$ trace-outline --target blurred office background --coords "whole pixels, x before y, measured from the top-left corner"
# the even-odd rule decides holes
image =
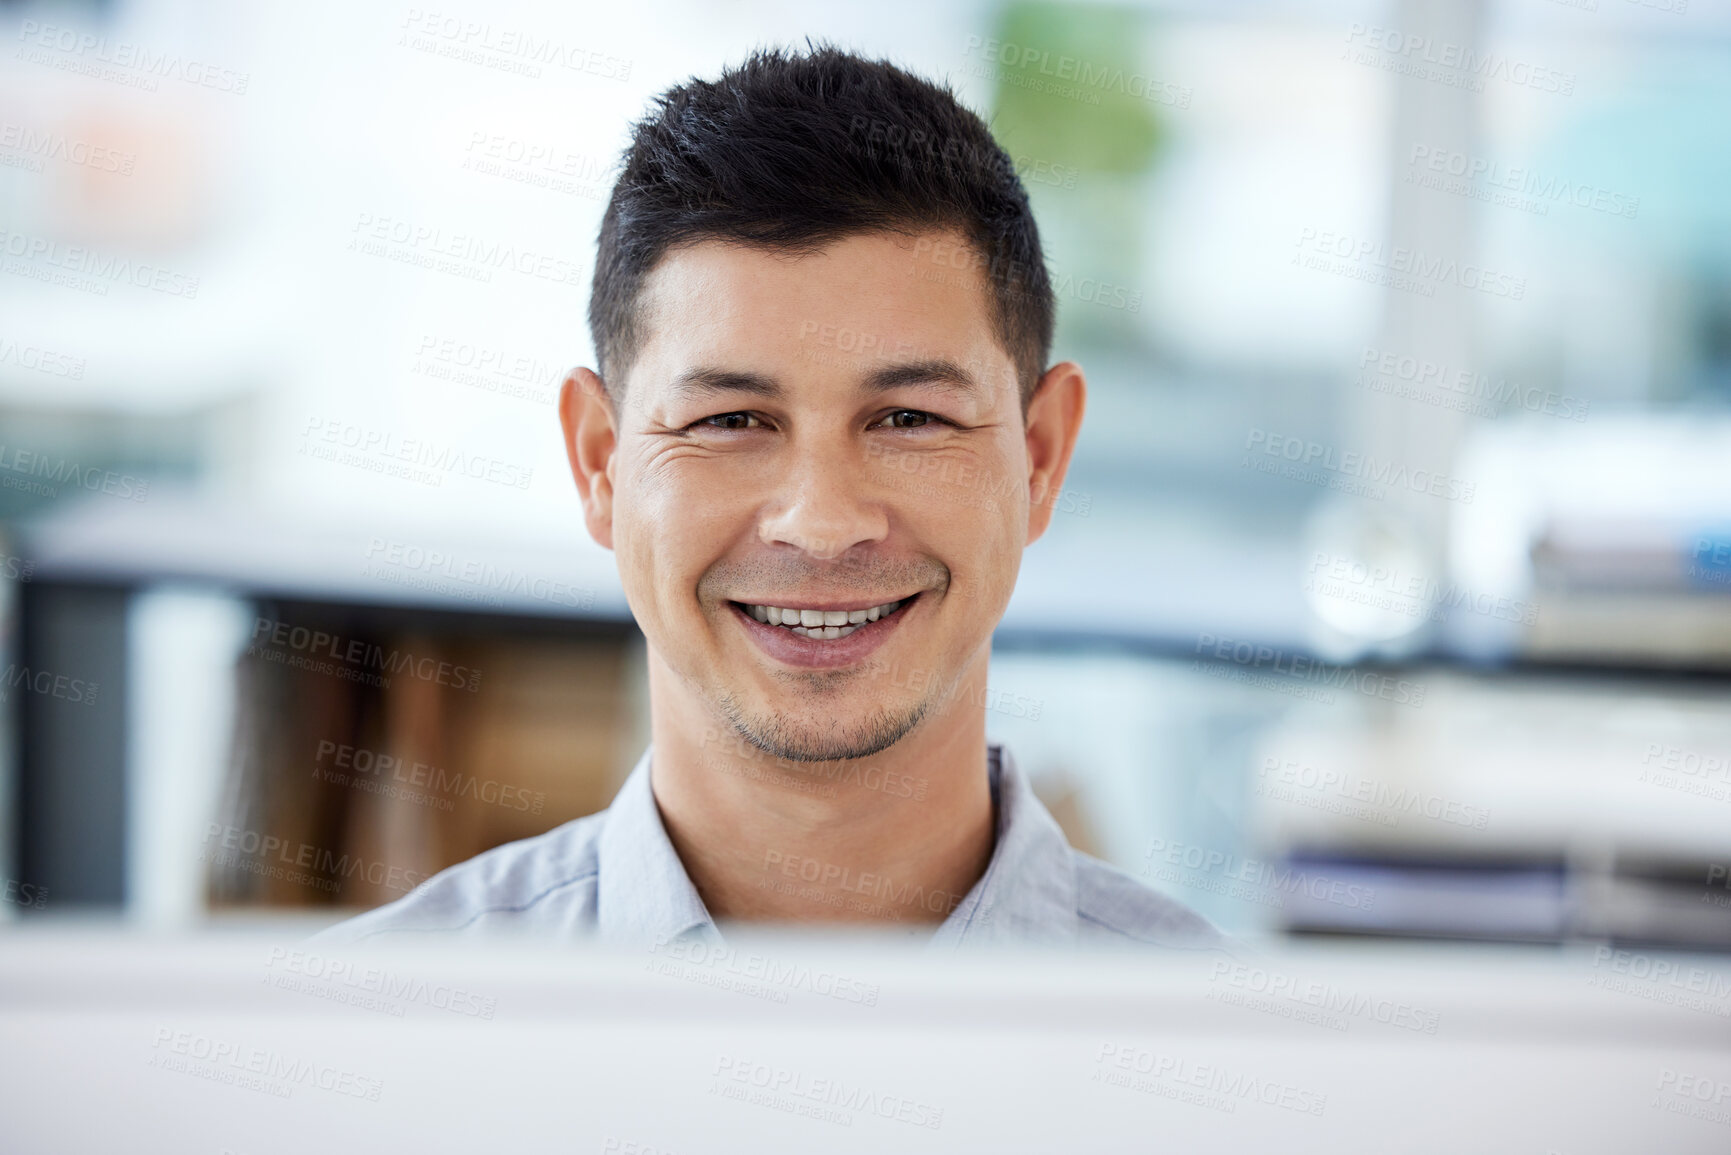
[[[1090,410],[1069,489],[999,632],[987,728],[1013,746],[1074,840],[1238,932],[1731,947],[1731,12],[1700,0],[1484,0],[1478,3],[990,3],[365,6],[118,0],[0,7],[0,664],[6,671],[0,769],[0,918],[117,914],[153,926],[272,915],[326,920],[391,899],[440,867],[604,806],[645,742],[641,647],[608,556],[582,530],[551,403],[565,368],[591,360],[584,315],[594,236],[628,127],[660,89],[769,45],[822,37],[951,81],[1015,157],[1037,206],[1060,296],[1060,353],[1089,369]],[[462,467],[404,465],[421,448]]]

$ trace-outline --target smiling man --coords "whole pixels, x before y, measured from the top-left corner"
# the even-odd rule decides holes
[[[608,810],[449,868],[407,898],[339,927],[334,937],[357,940],[395,931],[538,930],[634,945],[718,934],[731,923],[844,923],[903,929],[938,944],[1114,941],[1205,948],[1218,940],[1208,923],[1110,866],[1072,850],[1005,750],[988,744],[983,716],[992,632],[1012,593],[1023,550],[1048,528],[1084,415],[1085,382],[1075,363],[1047,364],[1055,307],[1027,194],[983,122],[942,89],[887,64],[821,48],[805,54],[762,52],[714,82],[693,81],[667,92],[637,129],[602,225],[589,318],[599,367],[570,374],[558,410],[588,533],[615,553],[628,602],[648,641],[653,743]]]

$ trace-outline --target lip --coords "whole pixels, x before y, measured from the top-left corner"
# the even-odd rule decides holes
[[[736,602],[729,602],[729,607],[748,635],[766,655],[785,664],[810,669],[840,668],[858,664],[870,655],[892,635],[923,595],[923,591],[901,599],[902,605],[890,616],[862,624],[846,637],[828,640],[807,638],[794,634],[787,628],[758,622]],[[844,610],[868,607],[827,604],[792,606],[786,608]]]

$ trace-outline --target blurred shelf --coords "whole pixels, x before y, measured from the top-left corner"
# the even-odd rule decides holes
[[[1551,941],[1581,937],[1714,950],[1731,945],[1731,890],[1724,882],[1731,860],[1731,703],[1722,689],[1679,680],[1669,685],[1562,676],[1477,678],[1428,671],[1425,708],[1362,727],[1327,718],[1290,719],[1261,737],[1249,790],[1251,839],[1283,871],[1327,880],[1327,887],[1292,887],[1279,908],[1288,930]],[[1336,883],[1375,893],[1375,902],[1342,902]]]
[[[575,534],[542,547],[515,541],[487,542],[416,532],[406,543],[401,528],[347,524],[330,517],[313,522],[276,513],[207,501],[187,493],[152,491],[143,503],[92,500],[30,525],[23,534],[25,550],[35,564],[35,580],[131,586],[173,582],[222,588],[243,596],[559,618],[629,620],[629,610],[610,554]]]
[[[211,585],[249,596],[558,618],[629,620],[630,613],[612,556],[569,522],[541,544],[348,523],[332,517],[314,520],[212,501],[186,491],[152,490],[143,503],[91,499],[28,526],[22,540],[38,580],[135,586],[166,582]],[[1297,577],[1301,560],[1297,548],[1265,543],[1222,551],[1218,542],[1183,542],[1101,522],[1086,532],[1057,533],[1028,550],[999,633],[1012,641],[1113,639],[1181,653],[1195,652],[1203,635],[1254,640],[1302,652],[1308,620]]]

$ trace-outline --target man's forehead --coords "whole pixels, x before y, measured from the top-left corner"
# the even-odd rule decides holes
[[[691,243],[669,253],[646,278],[639,304],[641,343],[632,376],[641,368],[663,379],[692,365],[739,357],[783,363],[792,358],[817,364],[943,358],[966,365],[972,373],[988,378],[1015,371],[997,336],[981,264],[959,234],[935,231],[916,234],[872,233],[850,235],[808,252],[791,253],[718,240]]]

